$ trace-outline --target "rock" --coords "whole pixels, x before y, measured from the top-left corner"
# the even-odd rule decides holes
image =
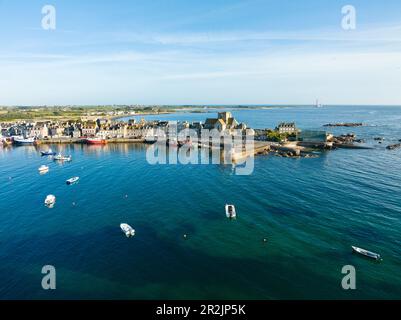
[[[335,124],[330,123],[329,124],[325,124],[324,127],[358,127],[363,126],[363,123],[333,123]]]
[[[392,150],[396,149],[401,148],[401,143],[397,144],[390,145],[386,147],[388,150]]]

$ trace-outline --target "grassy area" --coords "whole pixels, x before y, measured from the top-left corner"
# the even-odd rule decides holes
[[[89,116],[110,117],[109,113],[121,111],[128,113],[132,111],[139,115],[144,114],[154,114],[170,112],[178,112],[187,110],[194,113],[199,113],[208,112],[208,108],[219,109],[223,109],[227,106],[214,106],[192,105],[187,105],[175,106],[171,105],[139,106],[129,106],[106,105],[102,106],[52,106],[32,107],[28,106],[12,107],[0,106],[0,122],[9,122],[21,120],[74,120],[79,119],[84,116]],[[257,106],[232,106],[232,108],[260,108]],[[272,137],[272,139],[281,138],[279,137]]]
[[[60,119],[64,118],[73,119],[79,119],[84,113],[77,111],[67,111],[53,110],[55,111],[47,110],[34,111],[30,110],[10,110],[8,111],[0,113],[0,121],[5,122],[20,120],[27,120],[50,119]]]
[[[10,122],[20,120],[66,120],[64,119],[73,120],[80,119],[81,117],[95,115],[101,117],[108,117],[110,112],[126,112],[135,111],[136,114],[145,114],[171,111],[172,107],[137,107],[137,108],[126,106],[98,106],[94,107],[79,106],[75,107],[0,107],[0,122]]]

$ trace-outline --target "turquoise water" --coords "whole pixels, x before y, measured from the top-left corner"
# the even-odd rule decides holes
[[[233,110],[235,117],[255,128],[274,127],[279,121],[296,121],[301,128],[319,128],[327,122],[362,121],[368,125],[360,128],[333,128],[334,133],[355,132],[375,148],[368,150],[336,150],[312,159],[290,159],[267,156],[256,157],[253,175],[237,177],[230,166],[214,165],[151,165],[146,162],[146,145],[83,146],[79,145],[57,146],[52,147],[73,156],[73,162],[60,165],[40,157],[35,147],[0,148],[0,299],[93,299],[97,298],[116,299],[204,299],[209,298],[274,299],[401,299],[401,150],[387,151],[384,146],[401,138],[401,107],[328,107],[321,109],[302,107],[292,107],[272,110]],[[57,269],[57,290],[47,292],[41,288],[41,267],[50,264]],[[357,273],[357,291],[346,291],[341,288],[342,266],[354,265]],[[352,254],[350,245],[355,245],[380,253],[384,261],[377,263]],[[148,117],[175,120],[205,120],[206,114],[173,114]],[[225,218],[224,203],[235,203],[239,219],[231,222]],[[122,221],[131,224],[137,231],[135,238],[127,239],[118,227]],[[57,196],[56,206],[51,210],[42,206],[45,196],[51,193]],[[36,169],[42,164],[48,164],[51,172],[40,177]],[[68,187],[64,180],[77,175],[82,178],[78,184]],[[382,146],[372,140],[377,136],[387,137]]]

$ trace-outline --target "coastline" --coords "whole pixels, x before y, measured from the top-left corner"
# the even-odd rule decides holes
[[[37,144],[39,145],[60,144],[84,144],[84,139],[80,138],[64,138],[66,139],[60,138],[50,138],[52,139],[41,140],[37,140]],[[107,143],[145,143],[145,139],[124,138],[110,138],[112,139],[107,139]]]

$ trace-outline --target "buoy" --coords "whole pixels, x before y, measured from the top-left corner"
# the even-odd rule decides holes
[[[265,243],[268,241],[266,240],[268,239],[264,238],[263,241]]]
[[[187,239],[187,234],[184,234],[184,238]]]

